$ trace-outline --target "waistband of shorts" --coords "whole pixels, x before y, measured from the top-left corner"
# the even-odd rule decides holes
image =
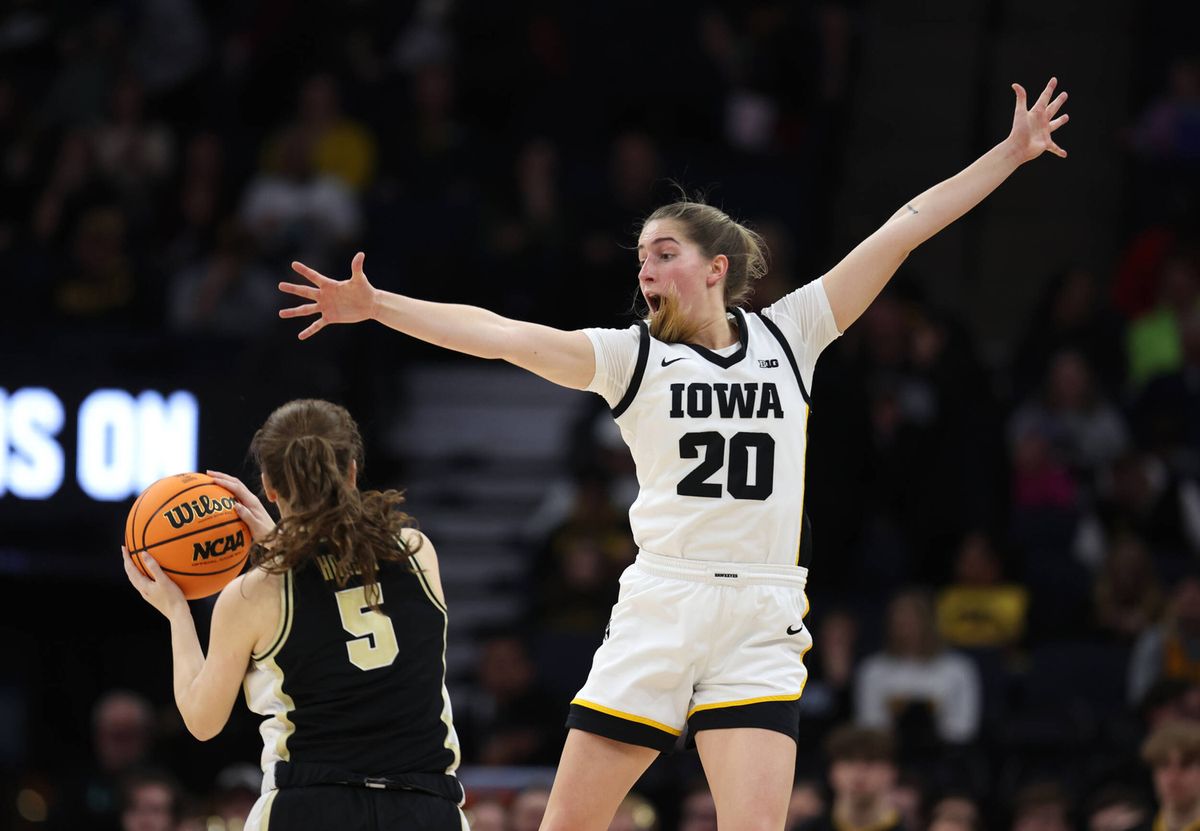
[[[773,564],[687,560],[682,558],[654,554],[643,549],[638,552],[635,563],[642,571],[659,576],[720,585],[776,585],[804,589],[806,584],[808,569],[800,566]]]

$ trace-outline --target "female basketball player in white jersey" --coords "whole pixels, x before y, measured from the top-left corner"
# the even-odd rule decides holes
[[[296,400],[276,409],[254,436],[250,450],[260,469],[265,494],[280,509],[277,527],[256,497],[235,477],[213,473],[239,500],[238,512],[254,536],[253,568],[223,589],[214,608],[207,655],[202,651],[186,599],[149,555],[142,555],[154,580],[144,577],[125,556],[125,572],[140,594],[170,620],[176,702],[189,730],[203,741],[224,727],[239,690],[244,688],[248,706],[262,716],[264,791],[248,818],[246,829],[378,831],[395,828],[459,831],[468,827],[459,807],[464,793],[454,773],[460,757],[444,680],[446,613],[434,548],[398,508],[404,498],[397,492],[358,491],[355,480],[363,462],[363,444],[356,425],[347,410],[323,400]]]
[[[282,283],[280,288],[309,302],[280,312],[282,317],[320,316],[299,334],[307,339],[329,324],[375,320],[415,338],[471,355],[508,361],[564,386],[597,392],[608,401],[636,462],[640,493],[630,512],[639,555],[623,577],[608,636],[596,654],[590,676],[571,706],[568,735],[542,829],[581,831],[606,828],[619,802],[655,757],[690,727],[714,795],[721,830],[782,828],[792,783],[798,725],[797,704],[806,677],[801,658],[812,641],[803,624],[808,543],[803,512],[806,423],[813,370],[819,352],[861,315],[913,249],[971,209],[1021,165],[1047,151],[1066,156],[1050,135],[1067,120],[1053,78],[1030,109],[1018,84],[1011,135],[964,170],[911,200],[826,274],[756,315],[736,308],[764,267],[760,239],[714,208],[684,201],[661,208],[647,219],[638,238],[639,284],[649,309],[649,325],[570,332],[503,318],[477,307],[432,303],[375,290],[368,282],[358,253],[347,281],[334,281],[296,262],[294,269],[312,285]]]

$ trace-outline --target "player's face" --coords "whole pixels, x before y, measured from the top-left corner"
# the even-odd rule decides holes
[[[705,276],[711,267],[711,260],[705,256],[698,246],[688,239],[680,223],[670,220],[653,220],[645,225],[638,240],[639,286],[652,315],[659,311],[663,296],[673,292],[677,293],[682,311],[686,312],[695,305],[694,301],[706,288]]]

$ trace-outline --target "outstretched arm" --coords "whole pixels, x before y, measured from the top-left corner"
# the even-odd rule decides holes
[[[293,263],[293,269],[312,284],[279,283],[280,290],[311,302],[281,310],[280,317],[320,316],[299,334],[300,340],[310,337],[330,323],[351,323],[374,319],[400,332],[438,346],[483,358],[505,360],[562,386],[583,390],[591,381],[595,371],[594,352],[587,335],[579,331],[565,331],[537,324],[509,319],[475,306],[429,302],[376,289],[368,282],[363,271],[364,254],[360,252],[353,258],[351,278],[343,281],[333,280],[298,262]]]
[[[962,216],[986,197],[1022,164],[1048,151],[1064,159],[1067,153],[1054,142],[1051,134],[1069,120],[1066,114],[1055,117],[1068,96],[1064,91],[1051,101],[1057,81],[1052,78],[1031,109],[1026,109],[1026,93],[1020,85],[1013,84],[1016,100],[1012,131],[1007,138],[959,173],[922,193],[904,206],[825,275],[824,285],[838,329],[843,331],[858,318],[884,287],[911,251]]]

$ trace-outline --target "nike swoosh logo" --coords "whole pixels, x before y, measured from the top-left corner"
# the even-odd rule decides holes
[[[789,626],[787,629],[787,635],[794,635],[800,633],[803,629],[803,625],[793,630],[793,628]]]
[[[682,356],[673,359],[669,361],[663,358],[660,366],[665,367],[670,365],[681,360],[685,360],[686,356]]]

